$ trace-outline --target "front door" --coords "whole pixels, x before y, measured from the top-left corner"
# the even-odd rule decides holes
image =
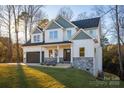
[[[64,51],[63,55],[64,53],[63,58],[64,56],[64,61],[70,61],[71,55],[71,49],[64,49]]]

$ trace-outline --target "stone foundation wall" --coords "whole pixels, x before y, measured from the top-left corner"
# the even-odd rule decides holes
[[[64,61],[64,58],[62,57],[59,58],[59,63],[69,64],[71,62],[69,61]]]
[[[50,62],[52,61],[57,62],[57,58],[46,58],[45,56],[44,61],[43,63]]]
[[[93,57],[75,57],[74,56],[72,65],[75,69],[76,68],[87,71],[88,72],[92,74],[93,74]]]
[[[63,57],[60,57],[59,60],[61,64],[64,60]]]

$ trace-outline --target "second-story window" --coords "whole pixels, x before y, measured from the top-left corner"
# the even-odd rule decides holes
[[[67,38],[70,39],[72,35],[71,30],[67,30]]]
[[[58,37],[58,32],[56,31],[51,31],[49,35],[49,38],[52,39],[57,39]]]
[[[34,35],[34,37],[33,38],[35,43],[40,42],[40,35]]]

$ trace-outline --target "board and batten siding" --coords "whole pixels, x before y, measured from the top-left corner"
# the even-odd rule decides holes
[[[73,57],[80,57],[79,53],[80,54],[79,48],[80,49],[82,47],[86,48],[85,49],[85,56],[83,57],[94,57],[94,41],[91,39],[85,39],[83,40],[73,40],[73,50],[74,54],[73,52]]]

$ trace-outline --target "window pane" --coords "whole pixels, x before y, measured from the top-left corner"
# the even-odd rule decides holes
[[[34,42],[36,42],[36,35],[34,35]]]
[[[68,40],[69,39],[71,38],[71,30],[68,30],[67,33]]]
[[[52,50],[49,50],[49,58],[53,56],[52,54]]]
[[[80,57],[84,57],[85,53],[85,49],[84,48],[80,48]]]
[[[58,37],[58,32],[57,31],[53,31],[49,33],[49,38],[52,39],[57,39]]]
[[[57,31],[54,31],[54,39],[57,39]]]
[[[37,35],[37,42],[41,41],[40,40],[40,35]]]
[[[53,39],[53,32],[50,32],[49,36],[50,34],[50,39]]]

